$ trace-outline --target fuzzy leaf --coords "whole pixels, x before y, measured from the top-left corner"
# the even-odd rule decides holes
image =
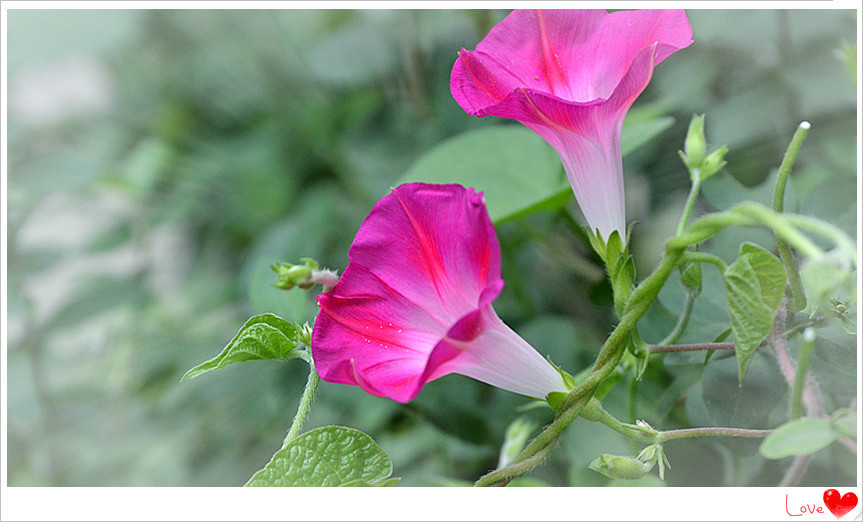
[[[392,463],[389,457],[367,434],[351,428],[336,426],[328,426],[312,430],[301,435],[273,455],[271,461],[262,469],[253,475],[246,485],[251,487],[272,486],[312,487],[321,486],[391,486],[397,479],[390,478],[392,471]]]

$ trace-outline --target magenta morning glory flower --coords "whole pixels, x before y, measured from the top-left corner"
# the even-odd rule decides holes
[[[458,373],[519,394],[544,399],[550,392],[567,390],[559,371],[498,318],[491,305],[502,289],[499,243],[480,194],[459,185],[403,184],[378,202],[361,226],[349,251],[349,264],[335,287],[317,297],[320,308],[313,330],[311,345],[316,368],[323,381],[359,385],[369,393],[403,402],[411,401],[426,383],[450,373]]]
[[[557,150],[579,204],[592,232],[598,231],[606,241],[616,229],[623,239],[626,227],[620,141],[622,125],[626,112],[649,82],[654,66],[670,55],[692,43],[692,28],[682,10],[643,10],[608,13],[602,10],[516,10],[495,26],[473,51],[461,50],[451,75],[451,92],[465,112],[481,117],[491,115],[518,120],[536,132]]]

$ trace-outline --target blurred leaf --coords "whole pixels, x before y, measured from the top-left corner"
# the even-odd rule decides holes
[[[297,327],[274,314],[262,314],[250,318],[241,328],[219,355],[189,370],[180,381],[186,381],[213,370],[221,369],[229,364],[254,360],[285,360],[297,346],[299,342]]]
[[[384,77],[398,62],[397,47],[389,41],[387,31],[388,24],[384,21],[375,23],[365,19],[359,19],[325,35],[307,50],[306,63],[321,82],[339,87],[351,87]],[[381,16],[387,17],[388,13],[381,12]],[[360,16],[369,17],[365,14]]]
[[[843,436],[853,439],[857,439],[857,417],[856,412],[848,409],[843,409],[834,413],[832,417],[832,423],[837,432]]]
[[[724,274],[728,304],[735,344],[735,350],[739,366],[739,380],[743,383],[747,361],[772,329],[773,319],[783,295],[785,284],[785,272],[780,261],[770,253],[755,245],[745,243],[741,247],[740,255],[736,261],[726,269]]]
[[[763,181],[754,186],[749,187],[739,181],[727,171],[721,172],[707,180],[701,187],[701,192],[705,199],[717,210],[726,210],[743,201],[752,201],[760,203],[772,208],[775,186],[778,175],[778,169],[773,169]],[[786,186],[786,196],[787,208],[796,208],[797,195],[792,182]]]
[[[497,223],[550,206],[558,195],[569,188],[559,157],[538,135],[526,127],[511,125],[495,125],[461,134],[443,142],[422,155],[396,184],[418,181],[430,183],[459,183],[483,192],[491,219]]]
[[[670,128],[674,123],[675,119],[670,116],[666,116],[649,119],[633,119],[634,111],[630,111],[624,123],[621,139],[621,154],[625,156],[637,149],[653,138]]]
[[[246,485],[251,487],[272,486],[312,487],[325,486],[392,485],[392,479],[388,479],[392,472],[392,463],[388,455],[366,433],[350,428],[335,426],[330,426],[315,429],[301,435],[273,455],[272,460],[262,469],[253,475]]]
[[[511,125],[496,125],[467,132],[444,141],[421,156],[396,184],[418,181],[430,183],[457,183],[483,191],[491,219],[496,223],[518,218],[538,211],[557,207],[570,199],[571,191],[558,155],[543,139],[526,127]],[[649,106],[641,112],[632,111],[624,126],[621,146],[624,155],[634,150],[665,130],[673,124],[672,117],[655,117],[656,108]]]
[[[832,303],[834,299],[846,300],[855,298],[857,282],[856,273],[850,269],[851,262],[834,255],[828,254],[813,258],[806,259],[800,271],[801,279],[805,290],[805,294],[814,309],[833,309]]]
[[[792,456],[808,455],[826,447],[836,439],[838,435],[834,430],[829,419],[801,418],[789,422],[779,427],[763,441],[759,449],[762,456],[769,459],[779,459]]]
[[[56,313],[49,322],[51,329],[60,329],[77,325],[112,310],[118,309],[125,306],[133,306],[143,303],[147,297],[140,280],[128,278],[114,277],[98,277],[84,283],[75,294],[74,299]]]
[[[749,362],[746,379],[741,386],[739,379],[738,363],[734,357],[721,358],[715,355],[704,370],[701,387],[703,402],[709,419],[702,419],[700,414],[693,412],[693,421],[697,424],[709,423],[720,426],[731,426],[762,429],[768,427],[769,415],[786,392],[787,386],[772,357],[757,351]],[[723,444],[732,447],[743,445],[751,441],[731,441],[722,440]]]

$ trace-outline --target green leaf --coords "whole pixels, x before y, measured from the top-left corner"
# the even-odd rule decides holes
[[[511,125],[496,125],[491,127],[470,131],[446,140],[421,156],[395,184],[411,182],[444,183],[459,183],[483,192],[491,219],[497,222],[546,207],[562,194],[564,202],[570,189],[558,155],[543,139],[526,127]]]
[[[739,382],[743,382],[747,362],[757,348],[766,338],[771,330],[774,316],[781,300],[785,285],[785,273],[781,263],[777,258],[765,250],[755,245],[745,243],[741,246],[739,258],[725,270],[724,279],[739,371]]]
[[[388,455],[366,434],[355,429],[337,426],[328,426],[315,429],[301,435],[274,454],[270,462],[262,469],[253,475],[246,485],[251,487],[274,486],[312,487],[317,486],[390,486],[398,479],[389,478],[392,472],[392,463]]]
[[[768,251],[757,245],[744,242],[741,246],[741,255],[748,255],[750,264],[758,277],[762,299],[774,310],[778,308],[785,290],[786,282],[786,273],[779,259]]]
[[[181,382],[194,378],[206,372],[223,368],[229,364],[254,360],[267,360],[272,359],[283,360],[291,356],[299,341],[298,328],[289,322],[273,314],[262,314],[251,318],[243,325],[235,336],[222,351],[219,355],[189,370],[182,378]]]
[[[543,210],[559,207],[573,196],[557,152],[534,132],[521,125],[496,125],[466,132],[446,140],[422,155],[394,185],[411,182],[442,183],[458,183],[483,192],[491,219],[496,224]],[[671,117],[658,117],[656,108],[647,106],[643,111],[631,110],[624,125],[621,141],[622,155],[628,154],[670,127],[675,120]]]
[[[797,456],[811,454],[827,446],[837,438],[838,434],[833,428],[829,419],[800,418],[783,424],[764,440],[759,449],[762,456],[769,459],[779,459],[791,456]]]
[[[672,116],[666,116],[642,120],[632,119],[633,111],[630,111],[624,124],[621,139],[621,153],[625,156],[637,149],[672,126],[675,120]]]
[[[856,439],[857,433],[857,417],[856,412],[848,409],[834,411],[831,421],[836,431],[843,436],[853,439]]]

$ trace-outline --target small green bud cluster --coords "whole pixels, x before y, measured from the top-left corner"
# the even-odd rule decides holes
[[[271,267],[278,277],[278,282],[275,286],[281,289],[288,290],[297,287],[307,290],[312,288],[315,284],[319,284],[323,285],[325,291],[335,285],[338,280],[338,276],[330,270],[324,269],[319,269],[319,265],[316,260],[309,258],[301,258],[302,264],[293,264],[284,262],[272,264]]]
[[[702,182],[721,170],[727,163],[724,159],[729,149],[725,145],[706,155],[706,142],[704,130],[705,115],[693,115],[684,144],[684,150],[678,152],[689,171],[693,182]]]

